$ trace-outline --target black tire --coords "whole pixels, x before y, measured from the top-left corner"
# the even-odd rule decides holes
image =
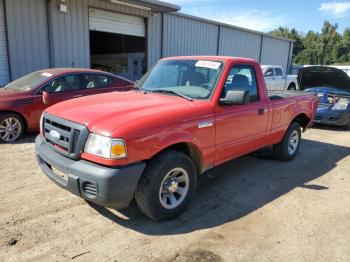
[[[168,220],[176,217],[184,212],[188,205],[195,191],[197,176],[195,166],[192,160],[186,155],[177,151],[167,151],[162,153],[151,160],[149,162],[144,173],[140,179],[135,194],[135,200],[140,210],[148,217],[156,221]],[[161,195],[160,191],[163,186],[164,180],[167,176],[168,173],[177,168],[185,170],[188,174],[189,182],[187,194],[183,199],[180,205],[173,209],[168,209],[163,206],[161,200]]]
[[[350,116],[349,119],[348,124],[344,126],[344,129],[349,130],[350,130]]]
[[[24,121],[22,117],[14,113],[0,113],[0,142],[5,143],[10,143],[16,141],[22,137],[24,133],[25,129],[25,126]],[[7,138],[5,137],[5,133],[2,131],[5,130],[1,127],[5,124],[5,120],[8,119],[13,119],[13,121],[18,121],[18,123],[19,129],[17,129],[16,136],[11,136]]]
[[[275,157],[281,161],[285,161],[285,162],[293,160],[296,156],[299,150],[301,141],[301,128],[299,124],[295,122],[293,122],[289,127],[285,135],[282,140],[279,144],[274,145],[274,151]],[[293,146],[293,150],[289,150],[290,146],[290,143],[289,143],[292,138],[292,135],[294,139],[294,137],[297,136],[298,141],[297,141],[295,149]]]
[[[288,88],[288,90],[292,91],[296,91],[296,85],[293,83],[291,83]]]

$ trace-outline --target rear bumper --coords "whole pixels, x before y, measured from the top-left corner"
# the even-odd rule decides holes
[[[44,142],[42,138],[38,136],[35,141],[36,147],[36,154],[38,163],[41,169],[49,179],[61,187],[82,198],[99,205],[120,209],[128,206],[133,197],[140,177],[146,165],[144,163],[140,163],[120,168],[113,168],[102,166],[83,160],[75,161],[63,156],[55,151]],[[54,172],[53,167],[63,173],[65,178],[63,178]]]

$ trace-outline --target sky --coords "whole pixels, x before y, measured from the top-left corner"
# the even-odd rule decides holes
[[[350,1],[305,0],[296,0],[292,1],[288,0],[168,0],[167,2],[181,6],[181,12],[214,20],[234,25],[259,31],[268,32],[280,26],[294,28],[303,33],[307,33],[309,30],[320,31],[322,27],[324,20],[328,20],[333,23],[338,23],[339,27],[339,32],[343,32],[346,27],[350,27]]]

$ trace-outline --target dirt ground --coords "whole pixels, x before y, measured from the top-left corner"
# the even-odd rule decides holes
[[[18,143],[12,145],[0,144],[0,261],[177,261],[208,261],[212,262],[225,261],[350,261],[350,132],[338,129],[316,128],[306,133],[298,157],[291,163],[282,163],[271,159],[267,153],[264,157],[249,156],[234,160],[220,167],[200,178],[195,199],[186,213],[173,221],[161,223],[154,223],[143,216],[134,205],[120,212],[90,205],[79,198],[61,189],[48,180],[40,171],[35,163],[33,137],[29,136]]]

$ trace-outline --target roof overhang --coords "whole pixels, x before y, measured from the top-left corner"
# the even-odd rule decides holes
[[[112,3],[125,5],[133,7],[151,11],[156,12],[175,12],[180,11],[181,7],[176,5],[156,0],[108,0]]]

